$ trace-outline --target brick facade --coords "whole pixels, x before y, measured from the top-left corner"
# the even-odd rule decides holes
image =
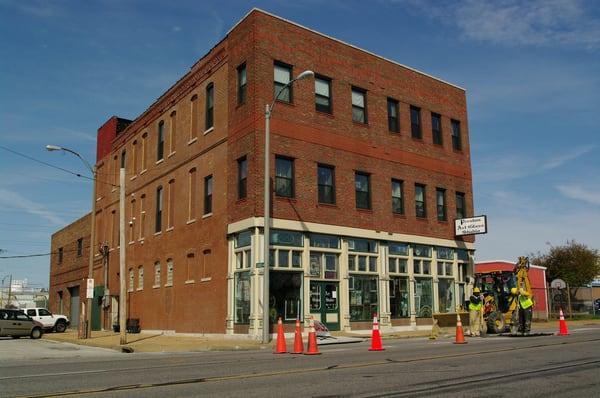
[[[276,60],[292,66],[294,76],[307,68],[332,80],[332,114],[315,111],[314,80],[298,81],[293,88],[293,103],[277,102],[271,121],[271,177],[275,176],[275,155],[294,158],[294,199],[272,196],[273,227],[284,226],[301,231],[354,234],[379,241],[380,300],[385,300],[387,239],[473,250],[473,237],[454,238],[455,192],[465,193],[467,215],[473,215],[472,187],[465,90],[256,9],[253,10],[149,108],[131,123],[114,117],[98,131],[98,172],[95,246],[108,244],[109,294],[118,294],[118,170],[125,150],[127,272],[133,272],[133,288],[128,294],[128,318],[140,318],[142,329],[203,333],[259,333],[260,270],[255,266],[262,261],[258,248],[262,238],[263,190],[264,107],[273,100],[273,65]],[[252,234],[251,265],[251,319],[247,325],[236,323],[234,311],[236,275],[235,240],[243,230]],[[335,205],[317,203],[317,165],[321,163],[335,166]],[[355,209],[354,171],[362,171],[371,175],[371,210]],[[368,124],[352,122],[351,86],[366,89]],[[404,215],[391,213],[391,178],[404,181]],[[387,127],[387,97],[399,101],[400,133],[390,133]],[[414,183],[426,185],[427,218],[415,218]],[[237,160],[245,155],[248,163],[247,196],[238,200]],[[347,242],[344,237],[339,254],[340,295],[347,294]],[[409,105],[421,107],[422,140],[411,138]],[[245,63],[247,72],[246,101],[240,105],[237,96],[237,67]],[[433,145],[429,112],[441,114],[443,145]],[[435,188],[446,189],[447,221],[437,221]],[[209,85],[214,88],[214,126],[206,131],[206,98]],[[451,149],[451,120],[460,121],[462,150]],[[204,215],[205,177],[212,176],[212,212]],[[156,230],[157,188],[162,187],[162,226]],[[308,313],[308,276],[304,273],[303,311]],[[158,134],[162,125],[164,134],[163,158],[158,155]],[[301,253],[303,268],[310,262],[308,245]],[[339,313],[344,328],[348,328],[349,314]],[[102,257],[96,253],[95,269],[102,268]],[[170,263],[173,268],[172,283],[166,283]],[[160,283],[155,283],[155,266],[160,268]],[[454,250],[454,270],[459,261]],[[143,283],[138,283],[143,266]],[[413,318],[408,324],[422,324]]]

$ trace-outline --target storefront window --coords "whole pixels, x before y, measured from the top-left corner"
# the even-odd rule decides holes
[[[389,273],[402,273],[404,274],[408,272],[408,260],[403,258],[399,258],[390,256],[388,260],[388,267]]]
[[[350,315],[351,321],[367,321],[372,320],[373,314],[378,313],[378,298],[377,277],[350,275],[350,289],[349,293],[350,309]]]
[[[438,284],[438,289],[439,311],[441,313],[455,312],[454,286],[454,280],[450,279],[440,278]]]
[[[414,296],[416,313],[416,317],[427,318],[431,317],[433,312],[432,280],[433,279],[427,278],[415,278],[415,294]]]
[[[314,234],[310,234],[310,246],[313,247],[323,248],[338,249],[340,248],[340,239],[337,237],[332,235]]]
[[[318,278],[331,279],[338,279],[338,263],[339,255],[335,253],[330,253],[318,252],[310,251],[310,267],[309,271],[310,275]]]
[[[388,244],[389,248],[389,254],[409,256],[408,255],[408,253],[409,245],[404,243],[399,243],[391,242]]]
[[[452,262],[444,261],[438,261],[437,264],[437,272],[438,276],[453,276],[453,264]]]
[[[461,261],[468,262],[469,258],[468,251],[463,249],[459,249],[458,251],[457,249],[457,257],[459,261]]]
[[[250,308],[250,272],[237,272],[235,275],[235,324],[249,324]]]
[[[432,253],[432,249],[430,246],[420,245],[413,245],[413,255],[416,257],[420,257],[431,258]]]
[[[292,268],[302,268],[302,253],[301,251],[278,248],[279,249],[270,249],[269,254],[269,262],[270,268],[290,268],[290,264]]]
[[[413,270],[414,274],[418,274],[429,275],[431,274],[431,261],[427,260],[418,259],[414,259],[413,262]]]
[[[454,251],[452,248],[442,247],[437,247],[437,258],[440,259],[453,260],[454,258]]]
[[[292,246],[303,247],[303,234],[300,232],[281,230],[271,230],[270,235],[270,245]]]
[[[390,286],[390,306],[391,318],[395,319],[402,318],[406,318],[410,317],[410,305],[409,301],[408,278],[396,277],[392,277],[389,282]]]
[[[350,251],[358,252],[377,253],[377,242],[372,240],[362,239],[348,239],[348,247]]]
[[[247,230],[249,231],[245,231],[238,233],[235,237],[235,248],[245,247],[246,246],[250,246],[251,242],[251,231]]]
[[[270,309],[270,317],[272,322],[276,323],[279,316],[285,321],[294,321],[300,318],[302,307],[301,302],[302,272],[284,272],[272,271],[269,273]]]

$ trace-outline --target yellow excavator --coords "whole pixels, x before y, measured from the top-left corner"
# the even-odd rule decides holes
[[[475,274],[475,282],[474,287],[478,287],[481,291],[484,298],[483,313],[483,324],[487,326],[487,333],[502,333],[508,331],[518,325],[518,296],[512,292],[522,289],[532,294],[531,284],[528,276],[530,264],[528,257],[518,257],[518,260],[513,271],[494,271]]]

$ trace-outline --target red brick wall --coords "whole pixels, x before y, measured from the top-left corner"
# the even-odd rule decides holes
[[[84,279],[88,277],[89,263],[90,229],[90,213],[81,218],[52,235],[51,240],[50,275],[49,308],[52,312],[59,313],[59,297],[58,292],[62,290],[63,300],[63,313],[68,316],[70,312],[70,296],[68,288],[82,285],[80,286],[80,295],[85,295],[85,290]],[[83,250],[81,255],[77,255],[77,240],[83,237]],[[61,247],[63,248],[63,260],[59,263],[59,257],[58,252]]]

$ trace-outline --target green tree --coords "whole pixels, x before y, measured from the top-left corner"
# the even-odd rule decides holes
[[[535,254],[530,255],[530,260],[532,264],[543,266],[547,268],[547,279],[552,280],[558,278],[562,279],[572,287],[581,287],[591,282],[596,276],[600,275],[600,254],[598,250],[589,248],[585,245],[572,240],[561,246],[551,246],[549,252],[544,254],[539,252]]]

